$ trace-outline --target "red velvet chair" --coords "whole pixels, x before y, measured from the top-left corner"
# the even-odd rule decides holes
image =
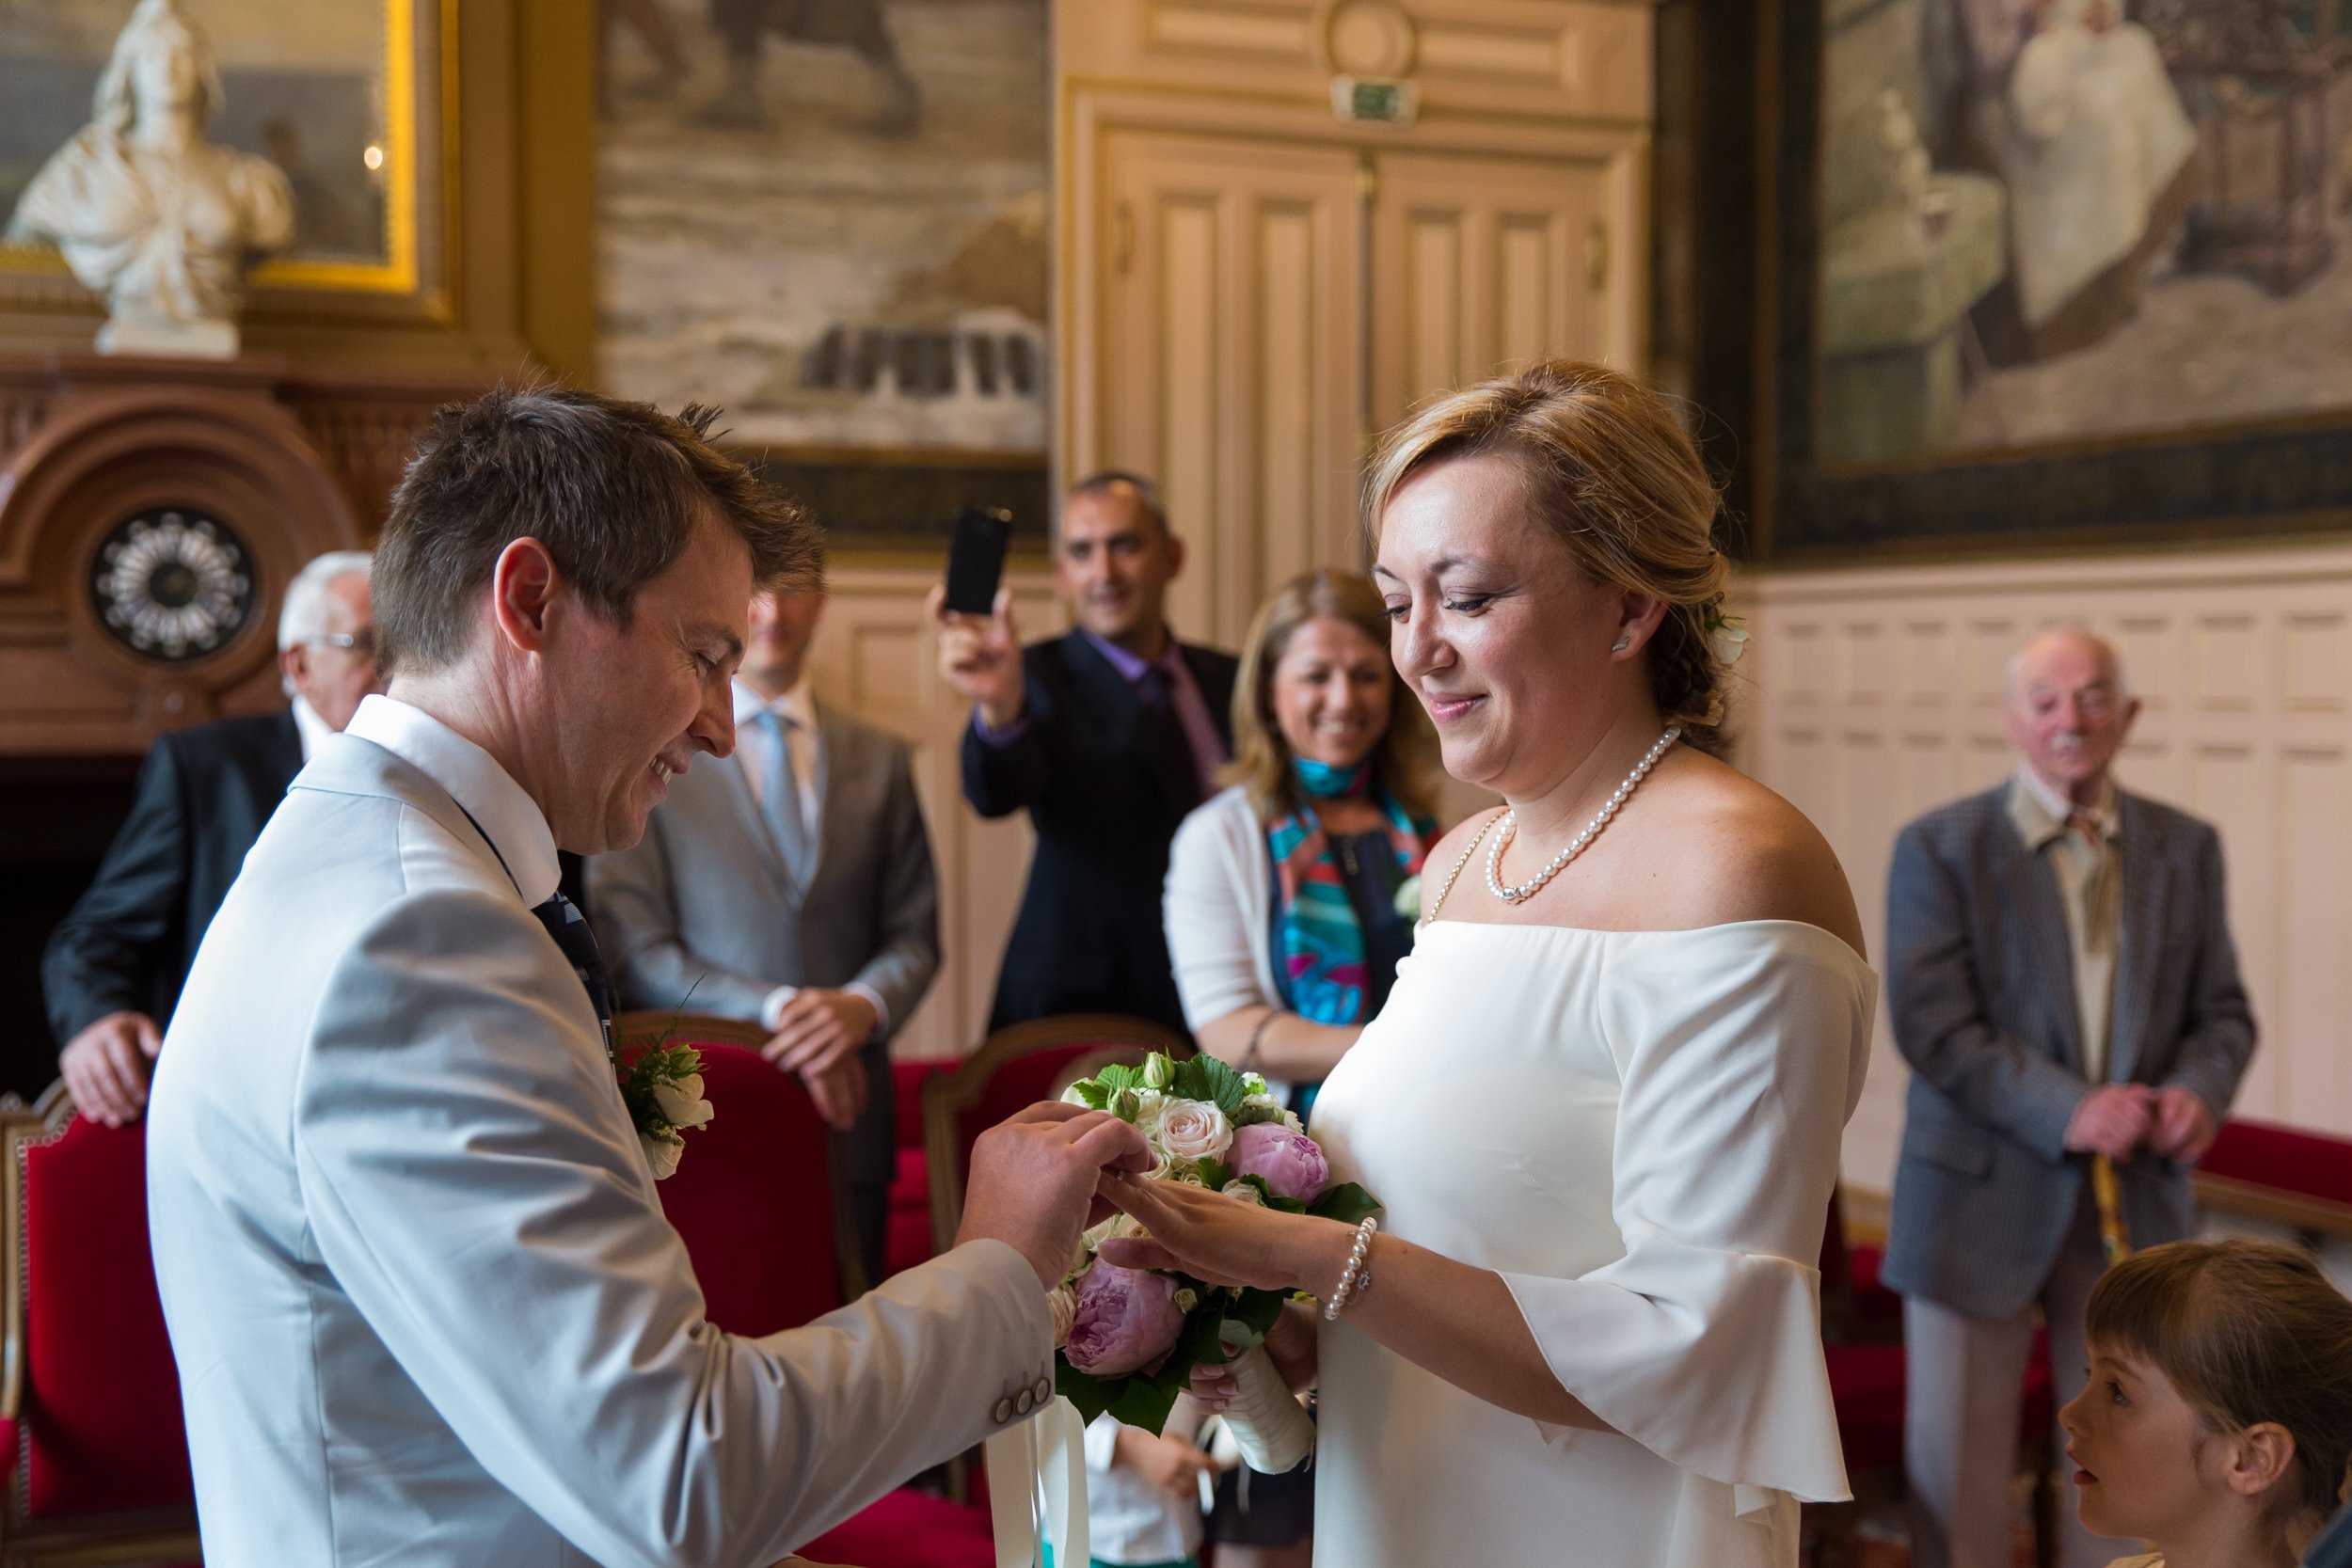
[[[5,1304],[0,1306],[0,1447],[8,1486],[0,1508],[0,1557],[12,1563],[67,1560],[93,1564],[186,1560],[199,1553],[194,1496],[177,1376],[150,1259],[145,1198],[143,1127],[112,1129],[77,1117],[62,1081],[28,1110],[11,1097],[0,1102],[0,1165],[6,1184]]]
[[[766,1034],[751,1025],[707,1016],[638,1012],[615,1019],[615,1040],[625,1058],[663,1035],[703,1050],[705,1091],[716,1113],[707,1127],[686,1135],[687,1149],[676,1172],[659,1185],[665,1212],[688,1246],[712,1323],[735,1334],[764,1335],[807,1323],[859,1294],[858,1261],[829,1160],[826,1128],[802,1085],[755,1053]],[[994,1568],[987,1511],[903,1487],[803,1548],[802,1555],[815,1562],[855,1568]]]
[[[952,1246],[959,1225],[972,1147],[981,1132],[1036,1101],[1054,1098],[1070,1082],[1115,1062],[1134,1064],[1154,1050],[1183,1058],[1192,1053],[1191,1041],[1160,1024],[1124,1015],[1087,1014],[1041,1019],[996,1031],[972,1054],[925,1085],[923,1104],[934,1246],[942,1252]]]
[[[1804,1527],[1814,1568],[1851,1568],[1860,1561],[1855,1528],[1865,1509],[1902,1497],[1905,1481],[1903,1448],[1907,1386],[1899,1297],[1878,1282],[1879,1249],[1850,1247],[1843,1222],[1841,1199],[1834,1192],[1825,1229],[1821,1259],[1824,1350],[1844,1458],[1854,1495],[1852,1503],[1806,1507]],[[2020,1468],[2034,1478],[2032,1516],[2039,1568],[2052,1568],[2057,1559],[2058,1498],[2053,1475],[2056,1401],[2045,1331],[2038,1332],[2024,1384],[2019,1433]]]
[[[2271,1123],[2233,1117],[2226,1120],[2194,1177],[2201,1199],[2208,1206],[2285,1224],[2310,1238],[2321,1234],[2352,1234],[2352,1142]]]
[[[889,1195],[889,1212],[885,1248],[885,1277],[935,1257],[931,1227],[930,1192],[923,1119],[924,1090],[931,1078],[954,1066],[951,1061],[931,1060],[893,1063],[896,1097],[896,1170]]]

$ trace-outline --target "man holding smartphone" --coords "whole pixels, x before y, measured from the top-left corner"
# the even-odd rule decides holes
[[[1140,1016],[1186,1031],[1162,931],[1161,904],[1169,844],[1184,816],[1216,790],[1216,775],[1231,756],[1230,709],[1237,661],[1220,651],[1180,643],[1166,622],[1165,593],[1184,561],[1153,484],[1137,475],[1109,470],[1080,481],[1067,495],[1053,543],[1057,589],[1070,606],[1075,629],[1023,649],[1011,616],[1009,592],[999,589],[990,616],[948,613],[945,587],[933,590],[928,609],[939,625],[942,677],[975,705],[961,748],[963,792],[983,817],[1028,810],[1038,841],[1025,897],[1001,969],[990,1027],[1064,1013],[1107,1011]]]

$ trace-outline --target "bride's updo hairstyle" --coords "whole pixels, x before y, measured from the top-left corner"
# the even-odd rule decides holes
[[[1633,378],[1599,365],[1552,359],[1431,401],[1385,438],[1367,483],[1365,514],[1375,543],[1386,508],[1406,480],[1454,460],[1490,455],[1508,458],[1523,474],[1529,509],[1592,579],[1665,600],[1668,608],[1645,652],[1654,699],[1663,720],[1682,725],[1686,740],[1704,750],[1716,744],[1725,709],[1725,668],[1712,651],[1708,626],[1724,599],[1730,565],[1712,536],[1720,500],[1692,444],[1666,403]]]

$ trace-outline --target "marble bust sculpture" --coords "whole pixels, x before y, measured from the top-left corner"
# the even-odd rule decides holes
[[[11,236],[56,242],[77,279],[106,298],[111,315],[97,338],[99,351],[230,357],[237,353],[244,269],[261,255],[286,246],[293,234],[292,198],[286,178],[269,162],[204,140],[204,130],[221,100],[220,79],[209,41],[175,0],[140,0],[114,48],[95,93],[93,120],[50,158],[24,190],[10,223]]]

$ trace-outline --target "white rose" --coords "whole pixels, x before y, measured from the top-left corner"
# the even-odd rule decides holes
[[[1148,1057],[1143,1069],[1143,1083],[1149,1089],[1164,1091],[1173,1084],[1174,1067],[1172,1060],[1165,1054],[1154,1053]]]
[[[1162,1110],[1156,1142],[1173,1158],[1193,1161],[1221,1157],[1231,1145],[1233,1132],[1223,1111],[1214,1102],[1170,1099]]]
[[[640,1132],[641,1147],[656,1180],[666,1179],[677,1170],[684,1148],[683,1138],[674,1132],[658,1137]]]
[[[1190,1163],[1185,1163],[1172,1167],[1165,1179],[1175,1183],[1195,1185],[1205,1189],[1206,1184],[1197,1165]]]
[[[1266,1080],[1260,1074],[1253,1071],[1242,1075],[1247,1097],[1263,1097],[1268,1095],[1269,1087]]]
[[[1727,668],[1737,663],[1744,653],[1749,634],[1744,625],[1737,619],[1725,617],[1719,620],[1707,633],[1709,650],[1716,662]]]
[[[703,1096],[703,1078],[698,1072],[676,1081],[658,1084],[653,1091],[662,1117],[677,1129],[702,1128],[713,1119],[715,1110]]]
[[[1076,1294],[1073,1286],[1064,1284],[1048,1293],[1047,1301],[1053,1323],[1053,1345],[1058,1350],[1066,1345],[1076,1309]]]
[[[1148,1233],[1142,1223],[1131,1215],[1122,1213],[1115,1215],[1086,1232],[1085,1239],[1089,1252],[1098,1250],[1103,1243],[1107,1240],[1141,1237]]]
[[[1242,1103],[1247,1107],[1279,1111],[1282,1107],[1279,1102],[1272,1094],[1262,1090],[1247,1094]]]
[[[1280,1113],[1281,1123],[1291,1132],[1303,1134],[1303,1121],[1296,1114],[1284,1108]]]
[[[1221,1190],[1222,1195],[1257,1206],[1263,1206],[1264,1202],[1263,1196],[1254,1184],[1237,1179],[1227,1183]]]
[[[1189,1315],[1196,1308],[1199,1303],[1198,1293],[1187,1288],[1183,1288],[1175,1291],[1171,1299],[1171,1303],[1179,1312]]]

